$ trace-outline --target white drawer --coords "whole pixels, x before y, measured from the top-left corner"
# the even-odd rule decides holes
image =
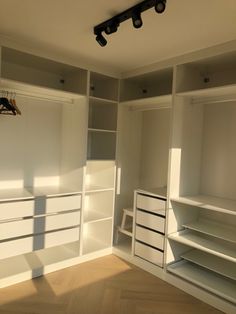
[[[46,209],[47,213],[58,212],[68,210],[80,209],[81,207],[81,195],[70,195],[72,196],[67,196],[51,198],[46,199]]]
[[[5,242],[0,243],[0,259],[8,258],[9,257],[27,253],[34,251],[51,247],[61,245],[66,243],[73,242],[79,240],[79,227],[77,228],[69,229],[65,230],[57,231],[45,234],[33,236]]]
[[[12,202],[4,203],[0,203],[0,220],[1,220],[24,217],[28,216],[32,216],[34,212],[35,204],[34,200],[25,200],[27,201]]]
[[[137,197],[137,208],[152,212],[165,216],[166,201],[156,198],[142,195],[138,194]]]
[[[16,202],[0,203],[0,220],[25,217],[30,216],[39,215],[57,212],[72,210],[81,208],[81,195],[72,195],[68,196],[50,198],[38,197],[33,200],[28,200]]]
[[[47,231],[55,230],[65,228],[72,227],[80,224],[80,211],[75,211],[77,212],[72,212],[47,216],[28,219],[23,219],[18,221],[14,221],[5,223],[0,223],[0,239],[2,240],[17,237],[35,234],[43,233]]]
[[[135,238],[138,240],[139,240],[152,246],[162,250],[164,249],[164,236],[155,232],[146,229],[139,226],[136,226]]]
[[[159,251],[145,245],[138,242],[135,242],[135,255],[136,255],[148,261],[161,267],[163,267],[163,253]]]
[[[137,210],[136,219],[136,223],[154,230],[164,233],[165,231],[165,218],[151,214]]]

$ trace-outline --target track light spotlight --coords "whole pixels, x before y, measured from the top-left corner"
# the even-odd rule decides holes
[[[99,24],[94,27],[94,33],[96,36],[96,40],[103,48],[107,43],[107,41],[101,33],[105,32],[105,34],[109,35],[116,32],[120,24],[125,21],[129,19],[132,19],[133,24],[134,28],[138,28],[142,27],[143,24],[141,16],[142,12],[154,7],[157,13],[162,13],[165,11],[166,5],[167,0],[145,0],[135,5],[105,21]]]
[[[107,35],[114,33],[117,31],[119,24],[120,23],[113,22],[109,24],[105,27],[105,28],[104,30]]]
[[[155,8],[156,12],[160,14],[164,12],[166,7],[166,0],[156,0]]]
[[[132,20],[134,28],[138,28],[142,27],[143,23],[142,21],[141,14],[139,11],[134,12],[136,11],[134,11],[132,16]]]
[[[103,47],[106,46],[107,42],[107,41],[103,35],[101,34],[103,33],[98,33],[96,36],[96,40],[99,44],[102,48]]]

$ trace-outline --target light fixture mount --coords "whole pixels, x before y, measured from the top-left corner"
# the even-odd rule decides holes
[[[99,44],[103,47],[105,46],[107,42],[105,38],[102,34],[102,32],[105,32],[105,34],[109,35],[117,31],[118,28],[120,24],[121,23],[129,19],[132,19],[133,25],[135,28],[139,28],[142,26],[143,22],[142,23],[141,13],[153,7],[155,7],[155,11],[158,13],[162,13],[165,11],[166,5],[166,0],[145,0],[130,8],[122,12],[103,22],[94,27],[94,34],[96,35],[96,39]]]

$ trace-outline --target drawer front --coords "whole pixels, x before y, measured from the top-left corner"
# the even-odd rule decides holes
[[[0,203],[0,220],[17,218],[31,216],[34,214],[35,203],[34,200],[28,200],[24,201],[14,202],[4,203]]]
[[[80,209],[81,207],[81,195],[73,195],[71,196],[67,196],[51,198],[46,199],[46,209],[47,213],[58,212],[62,211]]]
[[[164,248],[164,236],[155,232],[146,229],[139,226],[136,226],[135,238],[138,240],[148,244],[159,249],[163,250]]]
[[[163,253],[159,251],[145,245],[138,242],[135,242],[135,255],[140,257],[148,261],[161,267],[163,267]]]
[[[79,241],[79,227],[77,228],[69,229],[38,235],[15,240],[12,241],[8,241],[0,243],[0,259],[8,258],[9,257],[28,253],[34,251],[51,247],[56,246],[75,241]]]
[[[0,223],[0,240],[8,239],[16,237],[42,233],[53,230],[71,227],[75,226],[80,224],[80,211],[75,211],[77,212],[72,212],[63,214],[59,214],[48,216],[41,217],[37,217],[30,219],[23,219],[18,221],[14,221],[5,223]]]
[[[161,215],[165,216],[166,201],[156,198],[146,196],[138,194],[137,197],[137,208],[152,212],[157,213]]]
[[[154,230],[164,233],[165,229],[165,219],[162,217],[157,216],[144,212],[137,210],[136,219],[136,223]]]
[[[73,195],[71,196],[67,196],[51,198],[38,197],[33,200],[20,201],[18,202],[0,203],[0,220],[3,220],[37,215],[41,215],[50,213],[54,213],[64,211],[72,210],[81,208],[81,195]]]

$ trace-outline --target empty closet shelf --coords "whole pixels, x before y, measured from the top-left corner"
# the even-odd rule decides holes
[[[236,264],[232,262],[225,260],[221,258],[205,252],[194,249],[192,250],[187,252],[181,255],[182,258],[193,263],[203,267],[233,280],[236,280]]]
[[[181,261],[168,266],[168,271],[203,288],[215,294],[220,296],[233,303],[236,302],[235,298],[236,292],[236,286],[235,282],[225,278],[212,272],[196,265],[190,263],[186,261]]]
[[[210,238],[204,237],[198,234],[198,233],[191,230],[185,230],[172,234],[169,235],[168,238],[191,247],[204,251],[225,259],[234,262],[236,262],[236,253],[235,249],[234,249],[229,246],[228,246],[218,243]]]
[[[211,221],[206,219],[199,219],[198,221],[194,221],[189,223],[183,224],[184,227],[190,229],[209,235],[218,238],[235,243],[236,243],[236,236],[235,227],[231,226],[221,223],[215,221]]]

